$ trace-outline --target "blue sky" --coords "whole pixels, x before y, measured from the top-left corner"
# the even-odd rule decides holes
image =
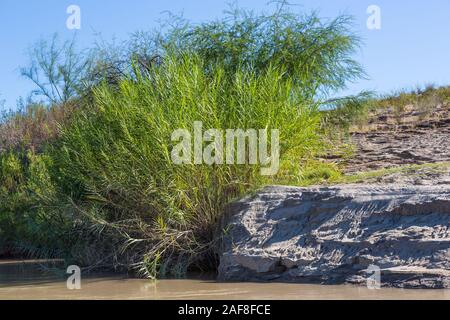
[[[291,0],[290,3],[297,4],[292,10],[300,11],[319,10],[321,16],[331,18],[341,13],[346,13],[355,16],[355,30],[364,40],[362,51],[355,56],[364,66],[370,77],[369,81],[360,81],[351,85],[345,93],[354,93],[366,89],[384,93],[403,88],[409,88],[429,83],[435,83],[439,85],[450,84],[450,1],[446,0],[409,1],[405,0]],[[5,108],[14,108],[17,99],[21,96],[25,97],[34,88],[29,81],[20,77],[18,68],[28,63],[27,48],[42,37],[49,38],[55,31],[63,38],[71,38],[76,31],[80,48],[91,46],[99,32],[106,41],[115,38],[122,41],[131,33],[138,30],[148,30],[158,26],[157,20],[165,17],[164,12],[183,13],[184,17],[195,22],[202,22],[220,17],[229,2],[225,0],[113,0],[42,0],[38,1],[20,0],[0,0],[0,100],[6,100]],[[81,8],[81,30],[75,31],[66,29],[67,7],[74,4]],[[378,5],[381,9],[381,30],[369,30],[365,24],[369,16],[366,11],[369,5]],[[270,9],[266,0],[238,0],[239,6],[257,11]]]

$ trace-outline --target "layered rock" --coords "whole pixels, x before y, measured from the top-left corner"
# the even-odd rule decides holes
[[[349,159],[342,159],[344,171],[348,173],[363,172],[374,170],[392,168],[402,165],[424,164],[450,161],[450,148],[448,143],[450,136],[450,107],[446,105],[439,105],[428,112],[418,110],[412,106],[406,106],[404,112],[397,114],[391,109],[384,110],[371,116],[367,125],[361,129],[353,128],[351,135],[351,141],[355,148],[355,154]]]
[[[298,188],[294,187],[268,187],[256,194],[232,205],[224,223],[225,233],[219,271],[220,280],[310,282],[329,284],[348,283],[366,284],[369,266],[381,268],[381,286],[428,288],[450,287],[450,190],[447,185],[433,186],[415,186],[345,185],[333,187]]]

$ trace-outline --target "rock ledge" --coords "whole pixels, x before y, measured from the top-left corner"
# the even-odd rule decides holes
[[[305,188],[274,186],[265,188],[255,195],[232,204],[224,223],[225,234],[219,269],[219,279],[229,281],[263,281],[308,282],[328,284],[352,283],[365,285],[368,275],[368,267],[375,265],[381,269],[381,286],[411,288],[450,288],[450,190],[448,186],[370,185],[341,185],[343,186]]]

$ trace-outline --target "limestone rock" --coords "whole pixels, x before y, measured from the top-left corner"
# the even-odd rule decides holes
[[[224,236],[219,271],[219,280],[256,281],[314,282],[327,284],[350,283],[366,284],[368,267],[374,265],[381,269],[381,286],[420,288],[435,288],[450,287],[450,190],[447,185],[425,185],[421,186],[401,185],[341,185],[343,186],[305,188],[274,186],[265,188],[255,195],[232,204],[224,222]]]

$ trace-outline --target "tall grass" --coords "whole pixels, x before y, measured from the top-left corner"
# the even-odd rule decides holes
[[[186,55],[182,57],[166,57],[163,66],[152,68],[149,77],[141,77],[137,80],[123,80],[116,91],[105,85],[95,89],[93,106],[95,113],[85,110],[77,114],[70,127],[64,129],[56,154],[60,171],[58,175],[64,180],[80,183],[80,196],[77,203],[85,217],[101,230],[105,241],[121,242],[122,257],[114,256],[119,261],[125,259],[127,265],[136,265],[146,276],[154,276],[155,272],[182,271],[189,266],[211,266],[215,265],[214,242],[221,215],[230,201],[266,183],[274,183],[279,179],[297,175],[301,159],[309,157],[320,147],[318,129],[320,119],[317,107],[304,97],[291,81],[283,79],[283,69],[269,68],[263,75],[237,71],[231,82],[224,75],[224,69],[219,67],[209,74],[205,73],[203,60],[193,55]],[[205,129],[279,129],[281,144],[281,171],[278,177],[262,178],[257,165],[175,165],[170,156],[174,143],[170,139],[175,129],[184,128],[192,130],[195,121],[202,121]],[[126,254],[133,251],[132,257]]]

